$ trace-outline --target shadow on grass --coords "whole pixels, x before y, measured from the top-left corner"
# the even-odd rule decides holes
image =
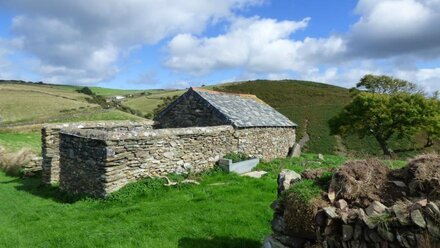
[[[257,248],[261,247],[261,243],[257,241],[245,238],[241,238],[219,237],[214,237],[210,239],[196,238],[183,238],[179,240],[178,248],[216,248],[220,247],[225,248]]]
[[[17,184],[13,187],[19,191],[24,191],[31,194],[45,199],[49,199],[59,203],[73,203],[77,201],[86,198],[79,196],[73,196],[61,191],[58,186],[45,185],[42,182],[40,173],[30,177],[21,178],[17,177],[8,181],[0,182],[0,184]]]

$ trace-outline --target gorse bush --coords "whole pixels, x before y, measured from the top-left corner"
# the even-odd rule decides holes
[[[30,161],[34,155],[31,150],[27,149],[22,149],[17,152],[10,152],[6,151],[6,149],[2,147],[0,147],[0,170],[4,171],[7,175],[13,176],[17,176],[21,174],[22,169],[26,164],[30,162]]]

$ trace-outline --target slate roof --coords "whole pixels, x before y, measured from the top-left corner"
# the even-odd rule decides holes
[[[255,95],[226,93],[197,88],[190,88],[189,92],[193,91],[198,95],[204,99],[224,116],[233,125],[237,127],[295,127],[298,126],[286,117],[259,99]]]

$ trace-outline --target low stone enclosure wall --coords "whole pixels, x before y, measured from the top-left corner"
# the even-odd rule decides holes
[[[306,171],[300,175],[292,171],[284,170],[279,176],[279,198],[271,206],[274,210],[274,217],[272,221],[273,234],[264,241],[264,248],[329,247],[345,248],[382,247],[403,247],[407,248],[418,247],[426,248],[440,247],[440,155],[423,155],[411,161],[406,167],[396,170],[390,170],[378,160],[352,161],[347,163],[335,171],[330,181],[325,181],[321,170]],[[323,190],[320,195],[307,199],[297,189],[301,183],[304,191],[304,180],[310,180],[321,186]]]
[[[218,159],[229,152],[243,152],[249,155],[266,160],[287,156],[295,141],[295,128],[255,128],[235,129],[231,126],[213,126],[211,127],[175,128],[165,129],[142,129],[123,131],[71,128],[65,128],[60,131],[59,160],[60,167],[59,176],[61,189],[74,194],[85,194],[97,197],[103,197],[119,189],[128,183],[140,178],[176,173],[199,172],[213,168]]]
[[[42,177],[43,183],[47,184],[58,183],[59,181],[59,143],[59,133],[62,128],[67,128],[91,129],[113,131],[127,131],[143,129],[151,129],[154,123],[153,121],[134,122],[126,121],[98,121],[96,122],[82,122],[74,123],[52,124],[47,124],[41,129],[42,139]]]

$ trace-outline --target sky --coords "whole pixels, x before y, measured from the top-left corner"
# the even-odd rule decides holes
[[[411,81],[430,92],[440,90],[440,0],[214,0],[37,0],[0,0],[0,79],[14,79],[52,83],[131,89],[178,88],[257,79],[296,79],[322,82],[352,88],[364,74],[384,74]]]

